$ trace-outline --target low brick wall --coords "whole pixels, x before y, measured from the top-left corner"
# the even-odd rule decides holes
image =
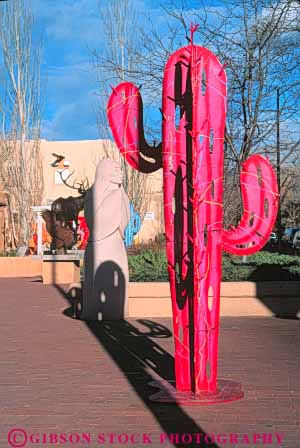
[[[222,282],[221,287],[221,293],[220,312],[221,316],[259,316],[263,317],[270,316],[289,317],[300,318],[300,282]],[[160,283],[148,283],[130,283],[129,288],[129,317],[170,317],[172,314],[169,284],[164,282]]]
[[[222,282],[221,287],[221,297],[220,310],[221,316],[274,316],[300,318],[300,282]],[[170,293],[169,284],[166,282],[131,282],[129,285],[129,317],[138,317],[142,318],[155,317],[168,317],[172,316]],[[0,278],[42,277],[43,272],[41,259],[28,257],[0,257]],[[70,280],[77,281],[72,274]],[[59,279],[55,282],[59,284]]]
[[[77,282],[80,280],[80,276],[79,259],[71,255],[67,258],[62,256],[57,260],[52,261],[46,260],[46,261],[36,257],[0,257],[0,278],[24,278],[41,277],[44,284],[63,284]]]
[[[37,258],[25,257],[0,257],[0,278],[10,278],[33,277],[42,276],[42,260]]]
[[[60,260],[43,260],[42,267],[42,280],[44,284],[61,284],[76,283],[80,282],[80,260],[73,258],[67,258],[64,260],[62,256]]]

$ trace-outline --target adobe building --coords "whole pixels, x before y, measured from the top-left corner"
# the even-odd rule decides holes
[[[41,205],[50,205],[53,201],[59,197],[76,196],[80,194],[77,191],[67,187],[63,182],[61,176],[65,179],[74,171],[74,174],[69,178],[67,182],[72,185],[74,181],[80,182],[85,178],[87,178],[91,187],[94,179],[97,163],[102,159],[108,157],[114,159],[120,159],[120,155],[118,150],[114,144],[109,140],[60,141],[53,141],[41,140],[41,150],[43,161],[44,191],[43,200]],[[144,197],[145,210],[141,229],[135,240],[137,242],[149,242],[149,240],[154,240],[157,235],[164,233],[162,185],[162,169],[152,174],[146,174],[147,178],[147,185]]]

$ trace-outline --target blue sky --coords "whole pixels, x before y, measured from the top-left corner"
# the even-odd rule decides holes
[[[45,109],[42,127],[42,137],[51,140],[73,140],[94,139],[101,138],[97,126],[97,99],[98,89],[96,73],[91,64],[91,50],[96,49],[100,52],[103,31],[99,11],[100,3],[103,8],[108,0],[27,0],[32,5],[36,21],[36,32],[43,37],[43,52],[42,75],[45,86]],[[150,12],[154,22],[162,21],[162,15],[165,14],[161,8],[161,0],[133,0],[144,13]],[[187,8],[196,8],[200,6],[200,1],[190,0]],[[166,1],[162,1],[165,6]]]
[[[103,39],[104,29],[101,19],[100,8],[104,10],[111,0],[24,0],[26,5],[32,8],[35,19],[34,36],[36,42],[42,39],[43,45],[41,71],[45,107],[43,112],[42,129],[42,138],[49,140],[74,140],[97,139],[105,136],[100,135],[97,125],[97,113],[99,113],[99,99],[100,87],[97,81],[97,74],[92,62],[92,51],[96,50],[99,54],[103,49]],[[147,30],[147,16],[151,17],[153,24],[160,30],[166,31],[166,13],[161,6],[168,7],[169,2],[174,7],[183,0],[129,0],[140,14],[141,27]],[[185,0],[186,10],[193,12],[201,7],[201,0]],[[155,115],[152,108],[146,108],[145,114]],[[208,0],[205,4],[218,4],[219,0]],[[156,109],[158,109],[160,92],[158,92]],[[125,0],[117,0],[122,4]]]
[[[96,49],[99,53],[103,47],[103,28],[99,12],[100,4],[103,9],[110,0],[24,0],[32,5],[35,17],[36,30],[36,36],[42,36],[43,42],[42,75],[45,97],[45,107],[42,125],[42,137],[51,140],[80,140],[101,138],[97,125],[97,115],[99,111],[98,96],[100,91],[97,81],[97,75],[91,64],[92,60],[91,50]],[[153,21],[160,29],[166,25],[165,13],[161,7],[161,3],[166,7],[169,2],[180,4],[181,0],[131,0],[142,13],[142,17],[151,16]],[[201,11],[201,0],[185,0],[186,8],[190,21],[194,19],[193,13]],[[220,8],[224,5],[224,0],[205,0],[205,7]],[[154,117],[153,108],[146,107],[145,116],[150,113]],[[201,45],[201,31],[197,38]],[[160,92],[158,92],[158,101],[159,103]]]
[[[62,1],[48,0],[34,0],[32,3],[36,20],[37,33],[41,34],[43,38],[43,53],[42,74],[45,87],[45,109],[42,130],[42,137],[51,140],[79,140],[100,138],[96,123],[96,99],[97,89],[96,74],[91,65],[91,57],[90,48],[98,48],[101,44],[101,23],[98,10],[98,2],[93,0],[66,0]]]
[[[42,76],[45,87],[45,108],[42,126],[42,137],[51,140],[73,140],[96,139],[101,137],[97,128],[97,98],[98,88],[96,74],[91,64],[91,50],[96,49],[101,52],[101,37],[103,33],[99,11],[99,5],[105,6],[106,1],[90,0],[28,0],[33,8],[36,24],[37,35],[41,35],[43,39],[43,49]],[[138,0],[139,7],[144,11],[150,10],[154,20],[163,14],[158,0]],[[190,4],[193,8],[197,2],[191,1]]]

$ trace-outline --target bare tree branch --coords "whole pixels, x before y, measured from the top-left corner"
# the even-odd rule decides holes
[[[30,8],[21,0],[11,0],[2,10],[2,14],[0,18],[0,48],[2,52],[4,65],[1,79],[0,100],[1,133],[0,142],[0,153],[2,161],[0,168],[0,178],[4,188],[10,196],[10,207],[13,212],[12,220],[16,225],[16,238],[19,244],[26,244],[30,237],[33,217],[32,212],[32,206],[41,203],[43,191],[43,183],[42,160],[40,150],[40,130],[42,105],[40,90],[40,49],[32,43],[33,18]]]

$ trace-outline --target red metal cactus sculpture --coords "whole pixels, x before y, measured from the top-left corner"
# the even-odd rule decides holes
[[[176,391],[188,391],[198,394],[217,392],[217,363],[220,303],[221,257],[222,250],[241,255],[251,254],[262,248],[267,241],[276,218],[278,197],[276,177],[268,160],[259,155],[253,155],[242,165],[241,188],[244,207],[244,212],[238,227],[223,231],[222,195],[223,191],[223,156],[226,103],[226,75],[224,69],[214,54],[205,48],[193,44],[193,35],[197,27],[191,27],[191,44],[176,51],[168,60],[164,73],[162,101],[162,142],[158,147],[148,145],[144,137],[142,101],[139,89],[132,84],[125,82],[114,88],[108,103],[107,114],[114,138],[120,151],[132,167],[147,174],[163,167],[164,187],[164,202],[167,256],[172,301],[175,347]]]

